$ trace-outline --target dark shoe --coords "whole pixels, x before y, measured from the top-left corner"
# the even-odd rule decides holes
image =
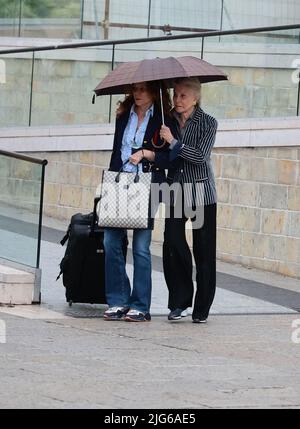
[[[112,321],[117,320],[123,320],[129,309],[130,308],[124,307],[110,307],[104,312],[103,316],[104,320],[108,320]]]
[[[176,309],[171,311],[168,316],[168,320],[179,320],[183,317],[186,317],[185,309],[182,309],[178,308]],[[181,313],[185,312],[184,313],[184,314]]]
[[[201,324],[207,323],[207,319],[193,318],[192,322],[195,323],[203,323]]]
[[[125,321],[132,322],[144,322],[149,321],[151,320],[151,316],[150,313],[144,313],[139,311],[135,309],[132,309],[128,311],[125,317]]]

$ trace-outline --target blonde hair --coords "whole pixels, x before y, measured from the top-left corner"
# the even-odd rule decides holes
[[[178,85],[182,85],[187,87],[193,90],[194,93],[197,100],[197,105],[200,105],[201,93],[201,84],[198,78],[196,77],[189,77],[187,78],[179,78],[174,80],[173,82],[174,86]]]

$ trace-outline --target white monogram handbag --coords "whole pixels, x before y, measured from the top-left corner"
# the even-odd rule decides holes
[[[132,173],[122,171],[126,161],[122,166],[119,172],[109,171],[107,170],[103,171],[100,199],[98,206],[98,221],[99,227],[134,229],[153,229],[154,220],[151,216],[150,199],[152,172],[143,173],[138,171],[138,165],[136,172]]]

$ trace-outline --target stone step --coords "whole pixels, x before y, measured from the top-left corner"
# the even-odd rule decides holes
[[[31,273],[3,265],[0,265],[0,304],[32,304],[34,292],[35,275]]]
[[[3,265],[0,264],[0,283],[22,283],[20,284],[34,283],[34,279],[35,277],[33,273],[30,273],[17,269]]]

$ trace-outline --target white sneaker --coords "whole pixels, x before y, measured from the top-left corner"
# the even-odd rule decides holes
[[[187,309],[186,309],[182,311],[181,316],[182,317],[187,317],[189,314]]]
[[[127,313],[128,316],[135,316],[140,314],[141,312],[135,309],[130,309]]]
[[[115,307],[110,307],[104,312],[103,317],[106,320],[122,320],[126,314],[128,310],[129,309],[125,307],[121,307],[113,306]]]
[[[119,307],[115,306],[113,307],[109,307],[105,312],[105,314],[109,315],[113,313],[115,313],[119,311],[123,311],[124,309],[124,307]]]

